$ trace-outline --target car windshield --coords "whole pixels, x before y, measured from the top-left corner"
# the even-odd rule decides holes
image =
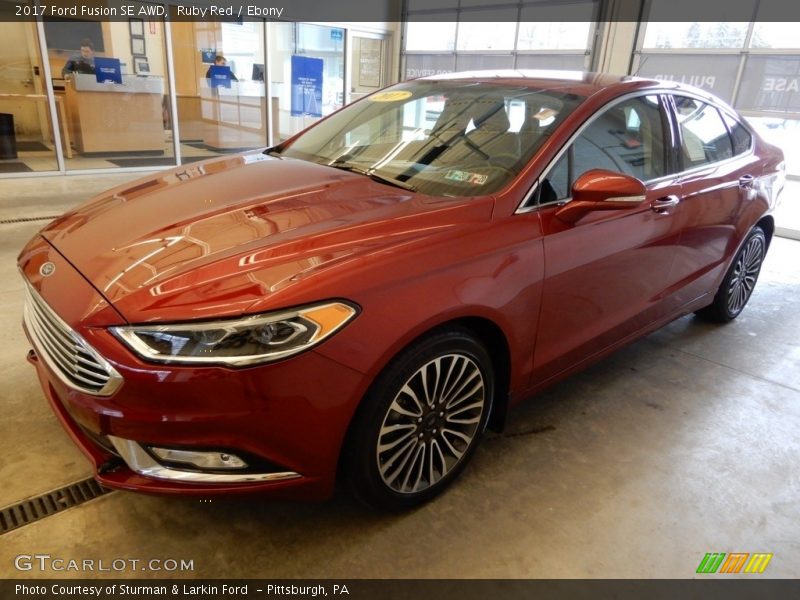
[[[555,89],[536,89],[527,86],[459,81],[416,81],[399,84],[370,96],[345,108],[302,134],[288,145],[279,146],[276,151],[283,156],[297,158],[363,174],[388,184],[436,196],[479,196],[499,191],[513,179],[548,138],[584,98]]]

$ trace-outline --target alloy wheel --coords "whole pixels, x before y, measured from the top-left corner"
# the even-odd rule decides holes
[[[730,313],[735,316],[744,308],[754,288],[764,256],[764,243],[762,237],[754,236],[748,242],[741,252],[737,261],[729,284],[727,306]]]
[[[384,484],[396,493],[415,494],[436,485],[459,464],[478,434],[486,403],[486,386],[482,372],[475,360],[464,354],[441,355],[426,363],[409,377],[391,403],[384,418],[379,432],[376,451],[378,471]]]

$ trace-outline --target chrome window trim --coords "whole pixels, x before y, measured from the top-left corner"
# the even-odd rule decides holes
[[[744,127],[750,133],[751,139],[750,147],[744,152],[723,160],[694,167],[642,182],[647,186],[671,179],[682,179],[699,171],[717,167],[753,154],[755,146],[755,135],[750,127],[732,109],[700,94],[680,89],[656,89],[640,90],[619,96],[605,104],[601,110],[596,112],[580,126],[547,164],[515,210],[513,214],[524,214],[535,211],[541,208],[565,204],[572,201],[572,197],[542,204],[528,204],[535,194],[539,186],[541,179],[545,177],[579,136],[607,110],[625,101],[642,96],[659,95],[682,95],[701,101],[727,113]],[[679,123],[675,122],[678,129],[676,133],[680,134]],[[674,141],[679,144],[682,140],[678,138]]]
[[[609,197],[604,201],[611,202],[617,202],[640,203],[646,199],[646,195],[636,195],[634,196],[627,196]]]
[[[196,471],[182,470],[161,465],[137,442],[130,440],[108,435],[109,440],[130,469],[141,475],[158,479],[200,484],[209,483],[229,484],[234,483],[247,483],[290,480],[300,478],[301,474],[294,472],[250,473],[207,473]]]

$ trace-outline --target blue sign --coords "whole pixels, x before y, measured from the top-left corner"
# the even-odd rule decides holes
[[[330,35],[331,39],[337,41],[342,41],[343,39],[343,31],[344,30],[335,28],[331,30]]]
[[[203,63],[208,64],[214,64],[217,54],[216,49],[202,49],[201,52],[201,59]]]
[[[292,71],[291,76],[291,116],[303,116],[322,117],[323,60],[324,59],[292,55],[291,60]]]
[[[116,58],[110,58],[94,57],[96,81],[99,83],[103,83],[108,82],[120,84],[122,83],[121,67],[120,60]]]
[[[232,72],[229,66],[215,65],[208,68],[209,87],[214,88],[222,87],[231,88]]]

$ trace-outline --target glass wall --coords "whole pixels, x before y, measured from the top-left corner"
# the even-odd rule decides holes
[[[0,176],[37,172],[82,172],[100,169],[150,169],[197,161],[223,154],[262,147],[291,136],[354,99],[392,83],[388,72],[391,32],[366,27],[351,29],[315,24],[257,20],[237,22],[184,21],[177,18],[177,6],[167,4],[168,22],[159,17],[113,21],[71,19],[28,23],[0,22]],[[140,6],[159,11],[162,5],[131,3],[137,13]]]
[[[65,166],[67,170],[162,166],[175,164],[170,117],[169,92],[163,21],[139,19],[131,19],[127,22],[81,21],[77,20],[44,22],[44,30],[52,81],[57,105],[64,105],[65,153]],[[143,5],[131,2],[137,8]]]
[[[57,166],[54,136],[43,65],[35,23],[0,22],[0,174],[55,170]],[[59,102],[58,107],[63,112],[64,106]]]
[[[271,85],[271,108],[274,143],[287,138],[343,106],[345,99],[344,93],[345,61],[345,31],[341,28],[300,23],[268,22],[270,66],[269,73]]]
[[[245,21],[240,23],[214,22],[176,22],[171,24],[175,85],[182,162],[191,162],[224,153],[235,152],[267,145],[267,102],[265,86],[264,24],[260,21]]]

